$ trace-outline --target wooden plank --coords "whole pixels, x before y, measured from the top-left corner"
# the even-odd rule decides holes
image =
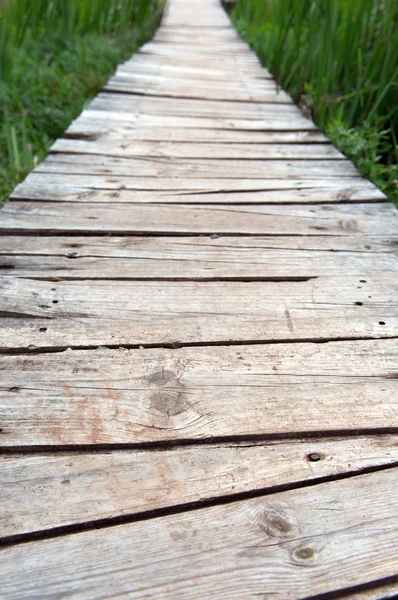
[[[190,52],[176,56],[171,55],[167,56],[155,55],[139,51],[134,54],[133,59],[129,61],[130,64],[139,65],[169,65],[203,69],[209,69],[214,68],[218,63],[218,68],[222,68],[223,72],[232,76],[236,74],[237,78],[246,77],[263,78],[267,79],[270,73],[259,63],[245,64],[244,68],[239,67],[233,60],[229,60],[227,56],[223,56],[221,62],[218,58],[217,62],[212,56],[194,55]],[[201,32],[194,31],[192,35],[201,35]]]
[[[169,78],[185,78],[204,81],[226,81],[231,82],[232,75],[235,81],[252,81],[258,79],[271,80],[271,76],[265,69],[263,73],[260,69],[251,69],[248,74],[245,69],[239,72],[235,70],[226,69],[222,66],[212,64],[205,63],[202,67],[200,63],[195,63],[190,65],[186,62],[180,63],[170,63],[162,61],[144,61],[132,59],[123,63],[118,67],[123,71],[139,74],[150,74],[167,76]]]
[[[18,232],[49,233],[62,232],[135,234],[140,233],[173,234],[222,234],[297,235],[340,235],[344,236],[367,235],[396,235],[397,210],[391,203],[361,204],[279,205],[252,206],[228,205],[207,206],[203,205],[129,204],[128,208],[122,203],[104,204],[86,201],[81,203],[41,201],[29,202],[19,201],[7,203],[1,210],[0,232]],[[118,179],[115,184],[122,185],[122,181]]]
[[[211,237],[89,237],[72,237],[8,236],[2,235],[0,241],[0,274],[16,277],[75,279],[196,279],[238,278],[245,279],[279,279],[342,275],[372,273],[398,270],[398,238],[387,238],[375,236],[314,236],[308,237],[264,236],[237,237],[223,236],[215,239]]]
[[[1,574],[3,592],[8,599],[36,596],[49,598],[70,597],[75,599],[129,596],[134,599],[156,597],[171,600],[175,598],[194,599],[254,598],[271,596],[277,600],[292,600],[347,589],[396,576],[398,559],[397,522],[398,500],[395,492],[398,481],[397,468],[384,471],[262,497],[129,524],[6,548],[2,552]]]
[[[188,132],[186,128],[175,128],[165,127],[159,128],[126,126],[121,130],[114,132],[110,131],[100,132],[97,125],[93,123],[78,123],[65,132],[65,138],[76,139],[108,140],[110,142],[123,139],[126,144],[136,141],[186,142],[188,137],[193,142],[210,144],[219,143],[272,144],[276,143],[285,144],[314,144],[318,143],[322,145],[328,141],[319,132],[307,131],[270,131],[234,131],[226,129],[217,130],[211,129],[190,128]]]
[[[220,42],[212,46],[202,45],[188,44],[190,55],[196,55],[205,57],[209,55],[212,57],[219,55],[226,55],[226,64],[230,63],[241,66],[250,65],[256,65],[260,64],[258,57],[252,52],[248,51],[247,45],[243,44],[240,51],[235,49],[232,54],[228,47],[224,46],[225,50],[223,50],[223,43],[227,44],[230,42]],[[181,44],[176,44],[164,43],[152,40],[141,46],[140,51],[156,55],[165,56],[175,56],[186,55],[188,48]]]
[[[276,94],[276,83],[271,79],[254,78],[252,79],[235,79],[228,81],[210,80],[204,81],[200,79],[181,77],[171,77],[158,73],[141,73],[133,72],[122,65],[120,65],[107,83],[136,86],[139,90],[143,86],[150,92],[161,89],[167,94],[169,90],[180,90],[185,88],[186,86],[194,88],[196,92],[211,92],[222,91],[227,99],[230,94],[242,93],[252,95],[272,92]]]
[[[331,339],[376,338],[398,336],[397,278],[395,272],[361,276],[322,277],[305,281],[259,282],[176,282],[96,280],[84,281],[47,281],[2,278],[0,285],[3,292],[0,302],[0,313],[3,319],[0,335],[0,349],[49,349],[109,345],[158,345],[178,343],[188,344],[308,340],[319,341]]]
[[[391,435],[337,439],[254,442],[203,445],[144,451],[133,450],[89,453],[74,452],[48,453],[29,455],[4,455],[0,463],[0,475],[2,482],[2,496],[0,522],[0,536],[4,537],[30,533],[74,524],[135,514],[258,490],[269,491],[278,486],[309,482],[325,477],[357,472],[378,466],[398,464],[398,437]],[[313,462],[309,457],[318,454],[320,460]]]
[[[286,103],[268,103],[261,104],[249,102],[236,102],[232,101],[224,103],[208,100],[197,100],[188,98],[172,99],[160,96],[151,96],[147,97],[131,94],[121,94],[109,92],[102,92],[88,104],[89,110],[102,110],[114,112],[124,112],[160,115],[168,115],[192,117],[258,119],[276,117],[283,115],[290,117],[303,114],[295,105]],[[327,142],[326,137],[319,131],[313,130],[312,138],[318,137]],[[252,134],[254,142],[256,134]]]
[[[255,119],[211,117],[205,117],[165,115],[146,114],[118,111],[107,111],[86,109],[79,118],[72,122],[67,131],[75,134],[83,127],[96,127],[95,131],[103,134],[109,131],[118,132],[129,131],[128,127],[166,127],[175,127],[191,129],[215,129],[257,131],[311,131],[316,130],[315,124],[303,116],[300,120],[299,116],[289,117],[281,113],[280,117],[276,115],[266,118]]]
[[[358,177],[339,180],[335,178],[320,179],[316,181],[295,179],[242,180],[236,179],[190,179],[179,178],[177,190],[175,180],[169,178],[113,177],[102,175],[67,175],[31,172],[25,180],[14,189],[11,198],[15,200],[44,200],[82,202],[90,201],[98,203],[135,203],[210,204],[291,204],[336,202],[373,201],[385,202],[386,196],[369,181]]]
[[[68,350],[63,352],[1,357],[1,443],[2,447],[54,446],[113,444],[142,444],[197,440],[213,441],[224,437],[300,435],[304,433],[318,433],[398,432],[398,424],[396,371],[398,342],[394,339],[342,342],[262,345],[133,350],[122,349]]]
[[[215,100],[238,100],[256,102],[264,102],[276,99],[283,96],[284,92],[273,91],[271,87],[266,90],[243,90],[230,88],[225,91],[222,87],[211,89],[207,86],[200,87],[196,84],[176,86],[173,86],[171,81],[167,84],[158,87],[143,83],[131,82],[130,78],[115,77],[108,80],[103,89],[107,91],[129,93],[166,96],[172,98],[197,98]]]
[[[106,174],[110,176],[119,176],[183,178],[211,178],[242,179],[246,177],[250,179],[265,179],[290,178],[317,179],[325,176],[339,178],[360,176],[358,172],[351,162],[345,160],[313,160],[309,159],[297,160],[272,160],[206,159],[197,159],[181,158],[177,161],[165,157],[148,159],[142,158],[103,157],[91,154],[51,154],[35,168],[35,173],[61,173],[74,175],[79,174]]]
[[[344,155],[339,152],[332,144],[267,144],[238,144],[232,143],[222,144],[218,143],[202,144],[187,142],[128,142],[122,136],[118,139],[110,139],[87,141],[88,140],[58,139],[49,150],[53,153],[92,154],[108,156],[131,158],[159,158],[222,159],[269,160],[282,159],[287,160],[292,159],[301,161],[306,159],[313,160],[323,159],[332,160],[339,160],[344,159]]]

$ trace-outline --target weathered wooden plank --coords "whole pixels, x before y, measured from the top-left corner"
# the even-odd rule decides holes
[[[365,432],[398,429],[397,392],[397,364],[398,342],[394,339],[343,342],[259,345],[219,347],[189,347],[176,350],[159,349],[125,350],[68,350],[63,352],[1,357],[1,445],[5,447],[117,444],[140,444],[194,440],[213,440],[224,437],[297,435],[312,432]]]
[[[278,486],[309,482],[320,478],[356,472],[369,468],[398,464],[398,438],[394,434],[356,438],[280,441],[235,443],[181,447],[170,449],[143,451],[134,450],[88,453],[75,452],[31,455],[4,455],[0,463],[0,476],[2,483],[2,494],[0,524],[0,537],[24,534],[80,523],[134,514],[257,490],[269,491]],[[310,457],[317,455],[320,459],[312,461]]]
[[[282,103],[257,104],[250,102],[236,102],[232,101],[225,103],[217,101],[188,99],[190,98],[172,99],[160,96],[145,96],[130,94],[122,94],[107,92],[102,92],[88,104],[88,110],[101,110],[111,112],[120,111],[124,112],[160,115],[169,115],[190,117],[227,118],[256,119],[277,117],[282,115],[292,117],[298,115],[302,117],[301,111],[294,104]],[[317,137],[327,142],[326,137],[319,131],[314,130],[311,135],[312,139]],[[299,132],[295,135],[304,135],[305,132]],[[257,134],[252,134],[254,142]],[[284,134],[279,131],[275,134]],[[233,133],[239,134],[239,130]],[[145,64],[144,69],[148,69]]]
[[[51,146],[51,152],[56,153],[87,154],[131,158],[152,158],[217,159],[273,160],[278,159],[313,160],[317,159],[338,160],[344,159],[344,155],[337,150],[332,144],[316,144],[312,145],[306,144],[248,144],[222,143],[202,144],[187,142],[128,142],[121,136],[119,139],[97,139],[92,141],[60,138]]]
[[[172,98],[197,98],[215,100],[238,100],[256,102],[264,102],[274,100],[283,96],[285,92],[281,92],[271,88],[264,90],[243,90],[230,88],[226,90],[214,88],[210,89],[206,86],[201,87],[196,84],[189,84],[178,86],[173,86],[171,81],[168,83],[158,87],[143,83],[134,83],[128,78],[123,78],[119,77],[108,80],[103,89],[107,91],[129,93],[166,96]]]
[[[263,77],[267,79],[270,73],[259,63],[245,64],[243,68],[236,64],[230,54],[216,60],[211,56],[200,55],[189,52],[176,56],[156,55],[139,51],[134,54],[133,59],[127,62],[136,65],[169,65],[203,69],[221,68],[224,73],[229,73],[231,77],[236,74],[237,78],[248,77],[260,78]],[[201,35],[201,32],[194,31],[192,35]]]
[[[0,312],[3,318],[0,334],[0,349],[78,347],[108,345],[140,345],[180,343],[206,343],[296,340],[316,340],[354,338],[376,338],[398,336],[397,278],[395,272],[361,276],[322,277],[306,281],[258,282],[176,282],[95,280],[85,281],[46,281],[4,278],[0,279]]]
[[[193,43],[172,43],[153,40],[146,43],[140,48],[140,52],[163,56],[175,56],[186,55],[187,51],[193,56],[206,57],[210,55],[212,57],[218,56],[220,57],[226,55],[226,63],[232,63],[240,66],[251,65],[259,65],[260,62],[257,56],[252,52],[248,51],[248,46],[241,40],[233,41],[235,42],[218,40],[209,44],[196,44],[193,40]],[[229,45],[232,43],[234,48],[232,55]]]
[[[109,204],[114,202],[123,203],[221,204],[291,204],[336,202],[385,201],[386,197],[378,188],[368,181],[358,177],[339,180],[335,178],[320,179],[316,181],[295,179],[242,180],[236,179],[190,179],[179,178],[177,183],[172,179],[164,177],[160,178],[124,177],[111,178],[105,175],[68,175],[31,172],[25,180],[14,189],[11,198],[15,200],[42,200],[84,202],[89,201]]]
[[[270,92],[277,93],[276,83],[271,79],[254,78],[252,79],[235,79],[228,81],[210,80],[204,81],[200,79],[181,77],[171,77],[158,73],[141,73],[133,72],[122,65],[120,65],[113,76],[112,76],[106,85],[118,84],[136,87],[139,92],[143,87],[150,92],[157,90],[162,90],[168,95],[169,90],[178,91],[184,90],[187,86],[195,90],[195,93],[204,93],[223,92],[226,99],[230,94],[234,95],[238,93],[247,94],[251,96]],[[300,114],[298,110],[296,114]]]
[[[17,202],[8,202],[1,210],[0,232],[31,232],[35,233],[76,232],[120,233],[127,234],[145,233],[168,234],[229,234],[306,235],[396,235],[398,214],[394,206],[389,203],[364,204],[278,205],[253,206],[227,205],[208,206],[204,205],[130,204],[117,203],[105,204],[90,202]],[[116,183],[123,186],[122,180],[118,179]]]
[[[250,69],[249,73],[244,70],[238,71],[224,68],[224,65],[215,65],[213,61],[209,61],[202,66],[196,62],[192,64],[186,62],[178,63],[160,61],[146,61],[132,59],[122,63],[119,68],[130,73],[163,75],[173,79],[184,77],[189,79],[205,81],[231,81],[232,75],[235,81],[252,81],[260,78],[266,80],[271,80],[271,76],[268,72],[257,69]]]
[[[108,111],[87,109],[66,129],[70,133],[78,133],[80,128],[96,127],[96,131],[103,134],[109,131],[115,133],[125,132],[138,127],[174,127],[192,129],[215,129],[257,131],[312,131],[316,129],[315,124],[303,116],[288,117],[282,113],[258,119],[252,118],[241,118],[203,117],[154,114],[146,114],[138,112]]]
[[[83,125],[80,133],[69,131],[65,133],[65,139],[88,139],[114,143],[120,140],[127,144],[137,141],[172,142],[182,142],[187,143],[188,136],[191,143],[195,142],[199,144],[249,144],[288,144],[292,145],[299,144],[303,145],[307,144],[311,147],[318,145],[324,146],[327,141],[322,135],[315,132],[306,131],[300,132],[261,132],[222,130],[200,129],[190,128],[188,132],[183,128],[156,128],[144,127],[136,128],[128,126],[122,131],[100,133],[97,127],[93,127],[94,124]],[[314,154],[318,150],[314,148]]]
[[[0,274],[16,277],[73,279],[117,278],[122,279],[193,279],[242,278],[246,279],[273,278],[278,279],[356,274],[362,277],[364,273],[392,271],[398,271],[398,238],[388,238],[373,236],[313,236],[309,237],[263,236],[237,237],[223,236],[215,239],[211,237],[82,237],[4,236],[0,237]]]
[[[36,596],[51,598],[66,597],[76,599],[128,596],[135,599],[154,597],[172,600],[177,597],[187,599],[212,598],[219,600],[271,596],[277,600],[293,600],[345,589],[396,576],[398,556],[397,527],[398,500],[395,492],[398,481],[397,468],[263,497],[89,532],[6,548],[2,552],[1,572],[3,592],[8,599]]]
[[[309,159],[297,160],[274,160],[204,159],[197,159],[181,158],[177,161],[167,157],[155,158],[142,158],[103,157],[91,154],[51,154],[34,169],[36,173],[84,174],[106,174],[110,176],[165,177],[173,179],[182,178],[205,178],[249,179],[306,178],[313,180],[326,176],[339,178],[360,176],[358,172],[351,162],[345,160],[313,160]]]

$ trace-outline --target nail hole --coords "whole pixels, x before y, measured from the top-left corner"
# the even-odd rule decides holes
[[[53,300],[52,303],[54,304],[58,304],[59,301],[57,300]]]
[[[309,461],[314,462],[319,462],[317,461],[321,460],[321,455],[317,453],[310,453],[307,457]]]
[[[364,304],[361,302],[356,302],[354,303],[358,306],[362,306]]]
[[[39,331],[42,332],[46,332],[47,330],[47,328],[46,327],[43,327],[39,328]]]
[[[365,283],[368,281],[366,280],[361,279],[360,282],[361,283]]]
[[[384,325],[387,324],[383,321],[379,321],[379,325]]]

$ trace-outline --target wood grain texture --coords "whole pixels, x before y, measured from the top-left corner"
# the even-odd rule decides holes
[[[394,596],[398,571],[397,515],[398,409],[397,211],[377,188],[362,177],[301,112],[234,32],[218,0],[169,0],[159,33],[130,60],[121,65],[102,91],[53,146],[51,155],[16,189],[0,218],[0,433],[1,463],[0,537],[24,535],[24,541],[63,534],[68,526],[92,531],[3,548],[0,563],[0,595],[6,599],[45,598],[97,599],[114,598],[255,599],[295,600],[334,593],[369,600]]]
[[[316,160],[320,159],[333,160],[340,160],[345,157],[330,144],[318,144],[314,146],[306,144],[245,144],[223,143],[202,144],[186,142],[172,142],[168,141],[160,142],[128,142],[123,138],[117,139],[106,139],[102,142],[98,139],[91,141],[86,140],[58,139],[51,147],[51,153],[86,154],[132,158],[158,158],[209,159],[235,159],[255,160],[259,161],[281,159],[287,160],[292,159],[300,161],[307,159]]]
[[[29,231],[36,234],[43,232],[74,232],[125,233],[210,234],[311,235],[339,235],[343,236],[370,235],[396,236],[398,212],[391,203],[374,204],[300,205],[282,205],[254,206],[228,205],[206,206],[201,205],[135,204],[112,203],[106,204],[87,201],[82,203],[66,202],[8,202],[3,209],[0,224],[0,232],[13,232]],[[123,181],[117,179],[114,184],[121,186]]]
[[[239,71],[214,64],[215,61],[210,60],[201,65],[200,64],[179,62],[171,63],[160,61],[139,61],[134,59],[130,59],[118,67],[119,71],[135,74],[166,76],[171,79],[187,79],[191,81],[210,82],[226,82],[230,83],[232,79],[236,82],[245,82],[254,81],[257,79],[269,81],[271,78],[270,74],[259,69],[251,68],[249,73],[244,70]],[[296,107],[289,105],[288,110],[297,110]],[[209,41],[205,41],[205,47],[207,47]],[[229,50],[234,52],[234,47]],[[201,104],[205,105],[206,101]]]
[[[0,237],[0,274],[14,277],[74,279],[219,279],[288,279],[325,276],[357,275],[363,277],[364,273],[393,272],[398,270],[398,238],[387,238],[375,236],[314,236],[306,237],[284,236],[158,237],[105,236],[101,237],[61,236],[5,236]]]
[[[232,118],[259,119],[283,115],[289,116],[302,115],[301,111],[294,105],[290,103],[266,104],[256,104],[248,102],[238,102],[230,101],[226,103],[208,100],[204,101],[191,99],[176,99],[170,100],[169,98],[135,95],[128,95],[106,92],[101,92],[88,105],[89,110],[112,112],[118,111],[134,113],[145,115],[172,115],[182,117]],[[309,140],[321,139],[325,142],[327,138],[319,131],[306,132]],[[142,68],[146,73],[149,66],[143,64]],[[275,134],[286,135],[286,132],[276,132]],[[257,134],[252,134],[253,141]],[[299,136],[301,132],[297,132],[295,136]],[[235,134],[240,135],[238,130]],[[185,142],[187,136],[185,131]]]
[[[132,203],[212,204],[296,204],[311,203],[316,204],[334,202],[386,201],[386,196],[371,183],[357,177],[340,180],[334,178],[319,180],[315,183],[310,180],[289,180],[277,179],[269,180],[185,179],[173,180],[165,178],[113,177],[102,175],[74,175],[46,174],[31,172],[24,181],[15,188],[11,196],[12,200],[44,200],[82,202],[91,201],[109,204],[121,202]]]
[[[103,157],[92,154],[51,154],[35,169],[36,173],[82,174],[106,174],[110,176],[155,177],[166,177],[170,179],[183,178],[206,178],[247,179],[288,179],[307,178],[312,180],[326,176],[330,178],[359,177],[359,173],[351,163],[344,159],[338,160],[278,160],[202,159],[179,158],[178,161],[166,157],[152,158],[127,158],[107,156]]]
[[[257,490],[272,491],[274,487],[314,481],[320,478],[356,472],[377,466],[398,464],[398,436],[380,436],[342,439],[259,443],[250,442],[180,447],[173,449],[142,451],[134,450],[88,453],[75,452],[45,453],[30,455],[4,455],[0,461],[0,476],[2,483],[2,493],[0,521],[0,537],[30,533],[58,527],[134,514]],[[309,456],[319,454],[320,459],[314,463]]]
[[[76,599],[113,597],[146,598],[155,597],[172,600],[176,598],[192,599],[211,598],[222,600],[272,596],[278,600],[293,600],[353,587],[396,575],[398,558],[397,527],[398,502],[397,497],[398,469],[384,471],[277,494],[111,528],[3,549],[0,569],[3,591],[10,600],[36,596],[51,598],[66,597]]]
[[[0,349],[76,347],[108,345],[132,345],[167,344],[177,341],[185,344],[256,341],[321,340],[365,337],[372,338],[398,336],[398,308],[396,304],[398,285],[396,272],[362,276],[321,277],[307,281],[255,282],[208,282],[138,281],[133,282],[109,280],[75,281],[44,281],[5,277],[0,280],[0,313],[4,318],[0,331]]]
[[[398,343],[396,339],[342,342],[182,348],[175,350],[166,349],[70,350],[64,352],[1,357],[1,443],[3,447],[54,446],[113,444],[135,444],[192,440],[213,440],[225,437],[291,435],[312,432],[363,432],[398,429],[397,392],[397,365]]]
[[[230,117],[215,116],[211,117],[199,116],[184,116],[155,114],[135,113],[124,111],[110,111],[87,109],[68,127],[67,132],[76,134],[82,131],[82,127],[96,127],[99,132],[114,131],[124,131],[129,126],[134,128],[143,126],[154,127],[176,127],[190,129],[210,129],[258,131],[312,131],[317,129],[314,123],[304,117],[300,118],[287,116],[282,113],[258,118]],[[263,102],[268,99],[264,97]]]

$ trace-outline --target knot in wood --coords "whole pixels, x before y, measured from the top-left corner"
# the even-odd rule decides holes
[[[182,413],[186,411],[190,407],[185,401],[181,393],[169,391],[165,392],[161,391],[152,395],[150,401],[150,407],[158,412],[168,416],[169,417],[173,417]]]
[[[322,549],[318,542],[315,546],[313,543],[309,544],[308,542],[302,541],[299,545],[295,547],[290,551],[290,555],[292,562],[300,566],[311,566],[314,562],[317,556]]]
[[[278,506],[266,506],[260,508],[257,512],[256,517],[256,521],[260,528],[271,538],[285,538],[291,536],[296,528],[295,520],[292,514],[289,513],[285,508]]]

